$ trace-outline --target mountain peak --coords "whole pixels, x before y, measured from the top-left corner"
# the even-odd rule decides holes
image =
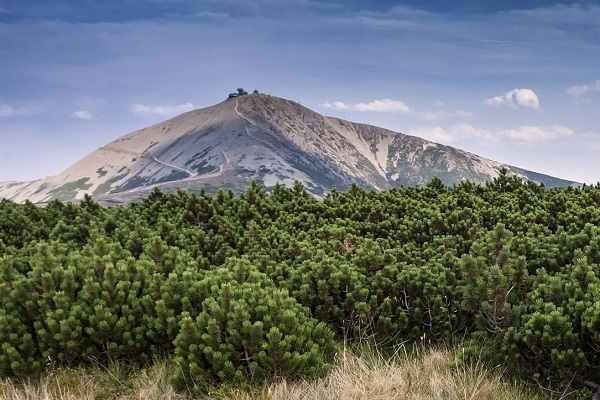
[[[15,201],[46,202],[54,198],[62,200],[79,200],[87,193],[105,202],[127,202],[137,200],[156,187],[169,191],[179,188],[191,190],[227,188],[242,190],[254,179],[269,188],[278,183],[289,187],[299,180],[313,194],[322,195],[332,188],[345,189],[354,183],[364,187],[381,190],[402,185],[423,185],[436,176],[448,186],[466,179],[479,183],[491,180],[505,167],[509,173],[553,186],[573,183],[502,164],[458,149],[373,126],[323,116],[296,102],[254,91],[251,95],[240,88],[221,103],[185,113],[160,123],[127,134],[97,149],[58,175],[32,182],[14,183],[0,183],[0,196]]]

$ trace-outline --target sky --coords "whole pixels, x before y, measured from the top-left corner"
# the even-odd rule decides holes
[[[449,145],[507,164],[591,185],[600,181],[600,1],[482,0],[433,0],[381,1],[335,0],[0,0],[0,181],[26,181],[57,174],[92,151],[122,135],[192,110],[218,104],[239,86],[296,101],[322,114],[374,125]]]

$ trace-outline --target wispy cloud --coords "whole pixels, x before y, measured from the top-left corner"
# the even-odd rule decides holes
[[[179,114],[185,112],[190,111],[196,108],[192,103],[187,102],[187,103],[176,105],[161,105],[153,106],[145,105],[140,103],[136,103],[131,105],[130,109],[134,114],[141,115],[151,115],[166,116]]]
[[[409,131],[410,135],[421,137],[436,142],[447,144],[453,144],[466,141],[476,141],[482,144],[494,143],[508,140],[512,142],[528,143],[541,142],[549,142],[564,138],[570,137],[574,135],[573,129],[562,126],[555,125],[547,126],[523,126],[516,129],[512,129],[493,131],[475,127],[469,124],[461,123],[446,129],[440,126],[420,128]]]
[[[515,141],[530,142],[543,142],[552,141],[563,138],[569,137],[575,135],[572,129],[562,126],[554,125],[549,126],[523,126],[518,129],[503,130],[499,132],[499,136],[506,137]]]
[[[322,107],[335,110],[342,111],[348,110],[369,113],[384,113],[400,115],[409,115],[416,119],[422,121],[437,121],[455,118],[460,119],[470,118],[475,115],[471,112],[460,110],[449,110],[443,109],[444,103],[440,101],[434,103],[437,109],[433,110],[418,110],[410,107],[402,101],[385,98],[380,100],[375,100],[367,103],[361,102],[352,104],[340,101],[328,102],[321,104]]]
[[[73,113],[72,116],[77,118],[87,120],[91,120],[93,117],[92,113],[88,111],[81,110]]]
[[[408,132],[411,135],[421,137],[428,140],[445,144],[451,144],[462,141],[469,140],[476,140],[480,142],[496,142],[500,139],[489,130],[474,127],[470,124],[464,123],[459,123],[447,129],[440,126],[422,128],[414,129]]]
[[[13,116],[15,111],[13,106],[12,106],[8,104],[0,104],[0,117],[6,117]]]
[[[600,17],[600,7],[594,4],[578,4],[578,2],[572,2],[575,4],[552,4],[546,7],[538,7],[528,10],[513,10],[508,13],[517,16],[522,16],[530,20],[531,19],[548,24],[563,24],[567,23],[579,26],[598,26],[598,17]],[[593,3],[593,1],[588,2]]]
[[[592,83],[586,85],[576,86],[572,86],[567,89],[567,93],[572,96],[577,98],[585,95],[591,92],[600,92],[600,80],[597,79]]]
[[[451,144],[456,142],[456,138],[449,132],[442,127],[438,126],[430,127],[414,129],[411,130],[407,133],[412,136],[416,136],[433,142],[447,144]]]
[[[425,121],[437,121],[452,118],[459,118],[461,119],[473,117],[474,113],[461,110],[447,111],[449,110],[438,110],[434,111],[418,111],[415,115],[417,119]]]
[[[330,103],[328,102],[323,104],[323,107],[336,109],[337,110],[350,110],[362,112],[394,113],[397,114],[410,114],[412,111],[408,105],[402,101],[385,98],[386,99],[376,100],[366,103],[347,104],[343,102],[337,101]]]
[[[326,108],[332,108],[338,110],[346,110],[350,109],[349,105],[347,105],[343,102],[337,101],[333,101],[335,102],[327,102],[321,105]]]
[[[581,137],[584,141],[586,149],[591,150],[596,152],[600,152],[600,133],[594,132],[587,132],[589,133],[584,133],[577,136]]]
[[[232,18],[231,14],[222,12],[220,12],[202,11],[195,14],[194,15],[194,16],[199,18],[217,21],[227,21],[231,19]]]
[[[11,104],[6,102],[2,102],[0,98],[0,117],[6,117],[29,116],[39,114],[44,111],[44,105],[34,102],[30,102],[23,104]]]
[[[484,100],[484,104],[488,106],[505,107],[516,109],[529,109],[538,110],[540,107],[538,97],[534,91],[530,89],[513,89],[502,95],[500,95]]]

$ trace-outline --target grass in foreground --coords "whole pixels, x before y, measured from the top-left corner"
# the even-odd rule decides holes
[[[106,367],[100,365],[72,368],[58,368],[48,371],[39,379],[31,379],[20,382],[8,379],[0,381],[0,400],[99,400],[118,399],[181,400],[191,398],[184,394],[176,392],[167,381],[169,370],[168,362],[162,361],[156,361],[149,368],[139,369],[120,360]]]
[[[223,387],[208,395],[205,399],[249,399],[282,400],[311,399],[359,399],[380,400],[409,399],[413,400],[428,399],[497,399],[501,400],[550,399],[533,387],[509,381],[503,369],[486,367],[480,362],[455,369],[448,367],[457,357],[458,349],[442,348],[415,351],[409,354],[404,348],[392,356],[385,356],[373,346],[363,346],[353,352],[344,351],[338,357],[329,375],[319,380],[303,382],[279,382],[248,391]],[[48,372],[38,380],[19,382],[8,380],[0,380],[0,399],[22,400],[91,399],[162,399],[170,400],[191,399],[192,395],[174,392],[167,379],[171,367],[166,361],[157,361],[147,368],[139,369],[122,362],[116,362],[108,367],[96,366],[70,369],[58,368]]]

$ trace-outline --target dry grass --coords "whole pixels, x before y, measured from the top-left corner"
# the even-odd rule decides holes
[[[148,369],[139,369],[122,362],[116,362],[107,367],[96,366],[67,369],[58,368],[48,372],[39,380],[30,380],[23,382],[16,382],[9,379],[0,381],[0,400],[107,400],[111,399],[122,400],[128,399],[171,400],[180,400],[189,399],[189,396],[176,392],[167,381],[168,371],[167,363],[163,361],[157,361]]]
[[[487,369],[480,363],[455,369],[449,368],[452,361],[456,359],[456,351],[449,349],[432,349],[425,351],[421,350],[409,355],[404,348],[392,357],[386,357],[372,347],[368,347],[359,357],[347,352],[342,354],[336,366],[328,376],[320,381],[289,384],[284,383],[272,386],[268,398],[292,400],[301,399],[338,399],[351,400],[355,399],[384,400],[406,399],[419,400],[442,399],[446,400],[461,399],[541,399],[536,393],[530,392],[523,386],[507,383],[503,378],[503,371],[499,369]]]
[[[345,351],[340,354],[329,375],[319,380],[303,382],[281,382],[258,388],[248,392],[233,388],[218,388],[205,399],[235,399],[294,400],[298,399],[349,400],[357,399],[382,400],[406,399],[417,400],[444,399],[497,399],[518,400],[547,398],[531,388],[507,381],[503,369],[490,369],[479,363],[453,369],[448,366],[456,359],[457,349],[441,348],[408,352],[402,347],[393,356],[385,356],[372,346],[364,346],[355,352]],[[167,382],[168,364],[163,361],[157,361],[148,369],[136,369],[124,363],[115,363],[106,369],[100,366],[72,369],[56,369],[49,372],[40,380],[21,383],[5,380],[0,381],[0,399],[22,400],[93,399],[162,399],[170,400],[189,399],[189,395],[175,392]]]

